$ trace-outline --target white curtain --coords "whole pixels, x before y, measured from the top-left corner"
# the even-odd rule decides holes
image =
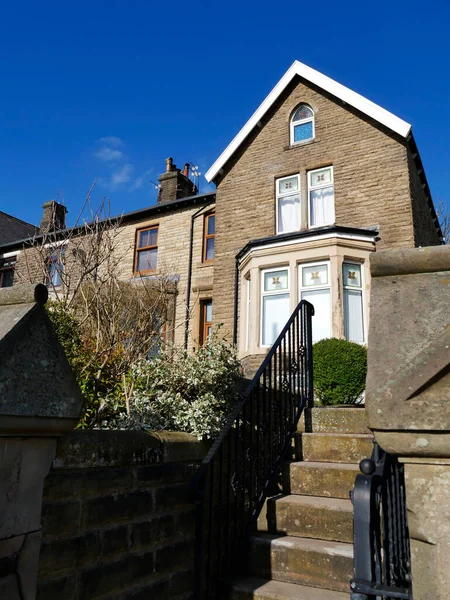
[[[283,233],[300,230],[300,195],[296,195],[278,199],[278,233]]]
[[[334,224],[335,219],[334,208],[334,188],[332,185],[331,187],[310,191],[310,224],[312,227],[316,227]]]
[[[278,295],[263,296],[263,312],[262,335],[262,345],[267,346],[273,344],[290,316],[290,307],[289,294],[282,294]]]
[[[312,331],[313,343],[325,338],[331,338],[331,314],[330,289],[323,289],[321,290],[302,291],[302,298],[310,302],[314,307],[314,315],[312,318]]]
[[[358,290],[354,290],[344,289],[344,316],[345,336],[347,340],[359,343],[364,343],[363,311],[362,308],[362,292]]]

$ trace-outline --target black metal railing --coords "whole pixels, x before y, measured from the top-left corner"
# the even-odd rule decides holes
[[[404,468],[397,458],[383,451],[375,441],[372,458],[361,461],[360,466],[362,474],[357,475],[352,497],[354,513],[354,579],[350,582],[351,600],[384,600],[399,599],[412,600],[409,532],[407,523]]]
[[[245,568],[247,544],[250,530],[255,524],[268,493],[278,476],[283,460],[292,446],[292,438],[302,411],[306,406],[311,407],[313,401],[311,320],[315,308],[308,302],[302,300],[294,311],[208,453],[192,481],[191,487],[197,507],[195,566],[195,600],[218,599],[225,591],[232,575]]]

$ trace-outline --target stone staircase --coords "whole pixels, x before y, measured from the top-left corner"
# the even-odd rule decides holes
[[[352,506],[349,495],[359,470],[358,462],[372,454],[372,437],[366,426],[365,411],[361,408],[316,408],[312,411],[313,433],[304,433],[304,423],[299,423],[299,431],[295,437],[295,461],[287,463],[284,471],[283,494],[269,499],[259,518],[257,531],[251,538],[248,570],[249,576],[236,581],[233,587],[232,600],[349,600],[349,581],[353,575]]]

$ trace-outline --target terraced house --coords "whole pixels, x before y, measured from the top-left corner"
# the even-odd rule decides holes
[[[170,340],[194,350],[209,335],[214,325],[223,324],[221,332],[236,343],[248,374],[255,371],[300,299],[308,299],[314,306],[313,341],[326,337],[343,337],[359,343],[367,342],[370,278],[368,259],[377,248],[398,248],[440,244],[441,233],[425,175],[410,124],[326,76],[296,61],[210,168],[205,177],[216,185],[216,193],[199,195],[189,176],[189,164],[181,171],[167,158],[165,173],[161,174],[158,204],[123,216],[121,228],[123,260],[121,266],[121,278],[153,277],[163,270],[173,275],[177,285],[177,299],[164,333]],[[18,273],[24,260],[24,239],[0,244],[0,260],[8,261],[9,276],[3,279],[9,286],[14,262]],[[46,203],[40,231],[65,228],[61,209]],[[49,261],[48,279],[58,278],[58,261]]]
[[[363,344],[367,339],[370,279],[368,258],[377,249],[435,245],[441,242],[441,233],[423,168],[409,124],[351,90],[296,60],[207,172],[206,179],[216,184],[216,228],[213,299],[213,320],[224,324],[224,331],[234,338],[248,371],[254,372],[300,299],[308,299],[314,306],[313,341],[328,337],[342,337]]]

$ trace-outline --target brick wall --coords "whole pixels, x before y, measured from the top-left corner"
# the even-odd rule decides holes
[[[379,248],[408,247],[415,245],[407,151],[404,144],[352,110],[297,79],[286,91],[269,112],[225,167],[225,174],[218,181],[216,204],[216,247],[214,277],[214,321],[224,323],[223,333],[231,334],[233,318],[234,256],[248,240],[275,234],[275,178],[300,172],[303,191],[306,186],[306,171],[332,164],[334,169],[336,224],[352,226],[380,225]],[[301,101],[310,104],[315,110],[316,139],[309,143],[293,147],[289,147],[289,121],[293,110]]]
[[[154,598],[183,600],[192,594],[193,541],[194,537],[194,508],[188,497],[188,482],[205,452],[205,446],[187,434],[94,431],[90,432],[76,431],[59,444],[53,467],[45,481],[42,514],[42,537],[37,598],[44,600],[74,600],[107,599],[116,600]]]

